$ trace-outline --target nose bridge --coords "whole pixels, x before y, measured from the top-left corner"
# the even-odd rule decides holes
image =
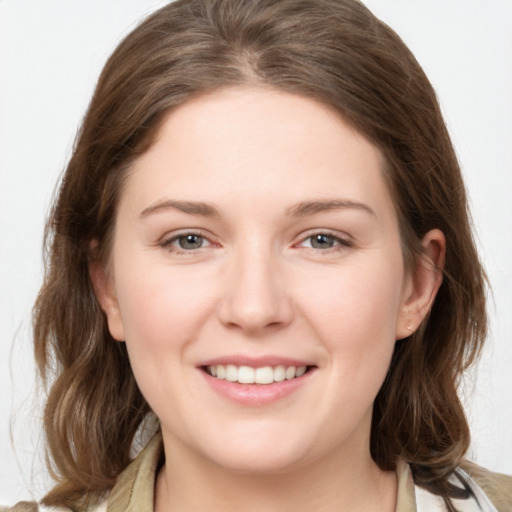
[[[236,325],[246,331],[257,331],[269,326],[285,325],[291,320],[292,310],[290,299],[287,295],[278,254],[273,249],[270,242],[255,237],[234,250],[232,255],[228,271],[230,275],[229,283],[222,301],[221,316],[223,322],[232,326]]]

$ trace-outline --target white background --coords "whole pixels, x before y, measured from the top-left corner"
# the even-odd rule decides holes
[[[31,353],[30,308],[41,281],[41,242],[44,221],[55,183],[69,156],[74,134],[86,107],[102,65],[119,40],[141,17],[167,2],[152,0],[0,0],[0,503],[12,503],[19,499],[40,496],[49,485],[42,463],[39,398],[34,383],[34,366]],[[492,330],[488,346],[476,371],[465,381],[464,394],[473,434],[472,457],[481,464],[495,470],[512,473],[512,63],[512,0],[366,0],[368,6],[399,33],[417,56],[436,88],[466,176],[480,247],[493,288],[494,301],[490,301]]]

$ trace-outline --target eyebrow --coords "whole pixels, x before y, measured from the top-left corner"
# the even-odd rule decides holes
[[[291,216],[299,217],[312,215],[326,211],[340,209],[354,209],[363,211],[368,213],[377,218],[375,211],[366,204],[350,200],[330,199],[332,200],[325,200],[303,201],[289,208],[286,213]]]
[[[188,214],[209,217],[218,217],[221,215],[215,206],[202,202],[185,201],[175,200],[162,200],[164,201],[159,201],[143,210],[140,215],[142,217],[146,217],[152,214],[171,209],[176,209]]]
[[[340,209],[354,209],[366,212],[376,217],[376,213],[366,204],[350,200],[331,199],[329,200],[322,200],[304,201],[296,204],[288,208],[285,213],[289,216],[298,217],[309,216],[326,211]],[[202,202],[174,200],[159,201],[143,210],[139,216],[144,217],[169,209],[176,209],[187,214],[208,217],[220,217],[220,213],[216,207],[210,204]]]

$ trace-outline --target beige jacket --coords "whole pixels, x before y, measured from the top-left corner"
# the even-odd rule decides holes
[[[163,454],[161,435],[156,435],[133,462],[119,476],[116,484],[103,502],[85,512],[153,512],[155,480],[158,466]],[[459,470],[459,474],[467,481],[475,497],[465,500],[454,500],[455,507],[461,512],[512,512],[512,477],[487,471],[474,464],[468,462]],[[408,464],[400,463],[397,468],[398,492],[395,512],[446,512],[443,501],[438,497],[415,485]],[[11,508],[0,508],[0,512],[70,512],[69,509],[57,509],[44,507],[33,502],[21,502]]]

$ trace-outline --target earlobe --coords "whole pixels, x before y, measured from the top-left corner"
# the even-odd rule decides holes
[[[101,307],[107,318],[108,327],[112,337],[118,341],[125,341],[125,333],[121,313],[115,291],[114,281],[111,275],[109,274],[101,263],[97,261],[94,261],[89,264],[89,274],[94,290],[97,299]]]
[[[397,323],[396,339],[401,339],[410,336],[420,325],[427,316],[434,302],[437,293],[442,283],[442,272],[444,267],[446,250],[446,243],[444,234],[438,229],[433,229],[426,234],[422,240],[423,253],[418,257],[415,267],[406,278],[407,282],[404,288],[404,294],[401,311]]]

